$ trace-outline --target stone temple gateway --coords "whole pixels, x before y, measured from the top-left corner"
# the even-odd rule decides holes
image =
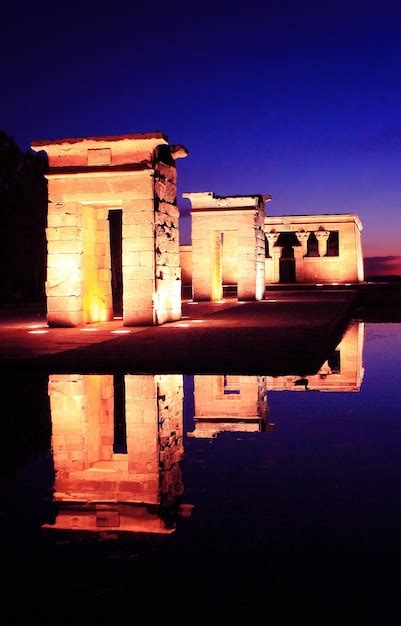
[[[270,196],[240,196],[226,197],[216,196],[211,192],[203,193],[187,193],[182,196],[192,201],[192,283],[193,295],[196,300],[220,300],[223,296],[223,285],[228,274],[237,286],[237,292],[239,300],[263,300],[265,289],[265,253],[264,232],[265,202],[270,200]]]
[[[45,150],[49,158],[48,188],[49,194],[47,235],[48,251],[46,292],[47,298],[48,322],[50,326],[74,326],[113,319],[113,306],[112,274],[117,272],[112,266],[113,247],[110,238],[110,227],[114,212],[120,211],[120,240],[114,247],[114,254],[121,258],[115,263],[121,274],[123,323],[127,326],[157,324],[181,319],[181,274],[179,256],[178,208],[176,204],[176,158],[188,156],[185,148],[168,144],[167,137],[161,133],[104,137],[76,138],[32,142],[33,150]]]

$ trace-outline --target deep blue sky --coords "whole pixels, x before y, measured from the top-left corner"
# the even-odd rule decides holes
[[[175,2],[152,2],[109,3],[107,8],[94,3],[18,3],[2,11],[0,127],[13,136],[21,148],[26,149],[32,139],[142,132],[164,130],[172,143],[186,144],[191,156],[179,162],[179,191],[211,190],[218,194],[271,193],[273,200],[266,209],[272,215],[323,212],[358,212],[364,225],[364,255],[401,255],[401,10],[383,2],[373,4],[352,2],[266,2],[263,9],[250,2]],[[183,220],[184,242],[188,232],[188,219]],[[188,205],[179,201],[185,213]]]

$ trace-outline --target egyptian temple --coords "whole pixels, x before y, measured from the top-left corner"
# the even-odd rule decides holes
[[[190,287],[195,300],[221,300],[227,287],[241,301],[263,299],[266,287],[273,284],[354,284],[364,281],[361,239],[362,224],[356,214],[306,215],[274,217],[266,215],[266,204],[272,196],[259,194],[248,196],[219,196],[210,191],[183,194],[191,202],[192,242],[190,246],[179,246],[179,210],[177,204],[177,160],[187,156],[188,152],[182,145],[171,145],[164,133],[156,133],[34,141],[31,147],[36,151],[45,151],[48,157],[47,279],[46,284],[48,326],[80,326],[121,316],[125,326],[157,325],[181,319],[182,286]]]

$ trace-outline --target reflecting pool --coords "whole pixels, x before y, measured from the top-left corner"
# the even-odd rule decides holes
[[[286,376],[225,374],[184,376],[180,374],[23,374],[23,380],[4,380],[4,395],[16,434],[17,472],[3,472],[3,537],[14,540],[11,556],[19,568],[19,586],[26,601],[13,610],[20,618],[73,624],[78,615],[103,621],[110,614],[117,623],[133,622],[145,613],[150,623],[190,623],[223,611],[227,619],[263,610],[266,615],[274,606],[285,612],[291,599],[328,609],[365,602],[379,593],[398,593],[401,558],[401,325],[351,321],[338,344],[313,373],[291,371]]]

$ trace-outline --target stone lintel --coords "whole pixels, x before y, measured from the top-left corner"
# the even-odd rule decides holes
[[[235,214],[236,212],[240,212],[243,214],[247,212],[251,213],[251,214],[255,212],[255,206],[242,206],[240,207],[216,207],[194,208],[191,210],[191,214],[198,213],[204,213],[202,214],[208,213],[212,214],[219,213],[225,213],[229,214],[231,213]]]
[[[142,168],[151,167],[158,147],[168,147],[170,151],[170,158],[174,159],[186,157],[188,153],[185,147],[178,145],[168,146],[168,137],[159,131],[154,133],[96,137],[66,138],[51,140],[43,140],[33,141],[31,145],[34,151],[44,150],[47,154],[50,168],[77,168],[106,167],[111,169],[115,166],[120,166],[134,164]]]
[[[104,143],[128,141],[138,141],[157,140],[157,144],[164,143],[168,144],[168,138],[163,132],[158,131],[149,133],[128,134],[105,136],[96,136],[67,138],[49,139],[34,140],[31,144],[32,147],[39,147],[43,148],[53,146],[60,146],[64,144],[76,144],[85,142],[87,144],[95,144],[94,147],[98,147],[98,143]]]
[[[256,194],[258,195],[240,196],[220,196],[216,195],[212,192],[192,192],[188,193],[184,193],[182,197],[189,199],[192,205],[192,211],[219,210],[233,210],[256,209],[262,204],[270,200],[272,196]]]
[[[131,173],[153,169],[153,164],[149,161],[140,161],[142,162],[117,165],[103,166],[75,166],[51,167],[49,172],[46,176],[46,178],[55,177],[63,177],[69,175],[81,176],[102,174],[113,175],[114,172],[116,175],[126,172]]]
[[[306,226],[309,224],[313,225],[317,223],[324,225],[331,225],[332,229],[337,224],[350,223],[354,223],[361,232],[363,227],[359,217],[357,214],[309,214],[307,215],[270,216],[265,218],[265,227],[269,228],[282,226],[282,225],[294,227],[299,231],[299,226]]]

